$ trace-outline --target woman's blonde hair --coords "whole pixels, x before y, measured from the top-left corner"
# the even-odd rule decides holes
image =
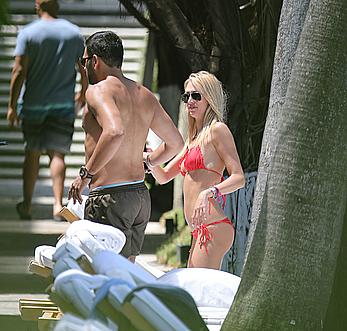
[[[224,121],[222,120],[226,105],[226,95],[223,89],[222,84],[216,77],[216,76],[206,71],[199,71],[199,72],[190,74],[190,75],[184,84],[184,89],[190,81],[195,89],[202,94],[208,103],[203,122],[203,129],[199,132],[194,118],[188,114],[188,135],[186,144],[190,145],[193,140],[195,140],[194,144],[200,144],[204,138],[207,138],[214,123]]]

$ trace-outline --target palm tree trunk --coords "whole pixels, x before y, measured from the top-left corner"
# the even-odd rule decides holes
[[[282,111],[285,101],[289,82],[291,75],[295,55],[305,20],[310,0],[298,0],[293,3],[293,1],[285,0],[282,6],[278,32],[271,87],[268,112],[263,137],[261,151],[259,159],[257,185],[253,203],[251,225],[248,240],[248,249],[253,239],[254,232],[257,226],[262,205],[264,192],[270,166],[278,141],[278,114]]]
[[[324,331],[345,331],[347,323],[347,281],[346,283],[347,275],[347,200],[345,203],[346,205],[344,221],[344,226],[341,238],[340,252],[338,257],[336,270],[335,275],[333,290],[330,300],[328,310],[325,321],[324,326]]]
[[[345,146],[347,139],[347,97],[345,91],[346,63],[346,14],[347,4],[345,0],[311,0],[295,56],[283,107],[277,115],[277,129],[276,136],[267,138],[275,140],[275,147],[264,186],[264,194],[257,227],[255,231],[237,296],[224,324],[222,330],[306,330],[318,330],[323,328],[334,281],[337,260],[340,249],[347,194],[346,176],[347,150]]]

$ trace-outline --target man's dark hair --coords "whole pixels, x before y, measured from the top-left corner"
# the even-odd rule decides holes
[[[39,7],[40,7],[42,11],[46,12],[53,17],[57,17],[59,9],[59,5],[58,0],[38,0]]]
[[[118,35],[111,31],[101,31],[93,34],[87,38],[86,43],[86,47],[88,56],[97,55],[102,58],[102,59],[108,66],[112,67],[116,67],[120,68],[122,64],[123,60],[124,51],[123,47],[122,42]]]

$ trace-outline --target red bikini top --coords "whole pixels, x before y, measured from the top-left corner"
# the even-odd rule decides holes
[[[203,154],[202,155],[201,149],[199,145],[195,146],[190,149],[187,149],[185,153],[180,160],[178,164],[178,166],[182,175],[184,176],[191,171],[202,169],[213,172],[221,176],[222,178],[222,174],[212,169],[210,169],[205,166]],[[183,166],[183,170],[181,166],[183,162]]]

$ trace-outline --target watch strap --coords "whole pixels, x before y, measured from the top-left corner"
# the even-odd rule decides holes
[[[82,179],[89,178],[87,179],[92,179],[93,175],[89,173],[88,169],[84,166],[81,166],[79,173],[79,174]]]

